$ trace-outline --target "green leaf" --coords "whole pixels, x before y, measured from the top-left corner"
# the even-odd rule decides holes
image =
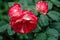
[[[8,2],[4,2],[5,11],[9,10],[8,9]]]
[[[34,0],[35,4],[36,3],[40,0]]]
[[[55,20],[56,21],[60,21],[60,13],[55,11],[49,11],[48,16],[52,18],[51,19]]]
[[[34,4],[33,0],[24,0],[27,1],[28,5],[33,5]]]
[[[22,36],[26,39],[28,39],[28,35],[26,34]]]
[[[49,18],[45,15],[41,14],[39,18],[39,24],[42,26],[47,26],[49,23]]]
[[[27,0],[21,0],[17,3],[21,4],[22,8],[23,9],[27,9],[28,7],[28,5]]]
[[[16,33],[12,30],[10,24],[7,28],[7,33],[10,35],[12,35]]]
[[[4,21],[0,21],[0,27],[6,24],[6,22]]]
[[[55,22],[51,24],[50,27],[54,28],[58,31],[60,32],[60,22]]]
[[[37,27],[33,32],[40,32],[41,28],[38,24]]]
[[[17,36],[18,35],[20,39],[25,39],[23,38],[28,39],[28,35],[26,34],[19,34],[18,32]]]
[[[26,34],[28,35],[28,40],[32,40],[34,36],[33,33]]]
[[[3,40],[3,38],[4,37],[0,36],[0,40]]]
[[[46,40],[59,40],[57,38],[53,37],[48,37],[48,39]]]
[[[45,33],[41,33],[37,35],[35,40],[46,40],[47,36]]]
[[[53,5],[51,2],[48,2],[48,8],[49,10],[52,9]]]
[[[54,4],[58,7],[60,7],[60,1],[56,0],[51,0],[53,3]]]
[[[56,39],[59,35],[59,32],[57,30],[50,28],[49,27],[46,31],[46,32],[48,35],[49,36],[56,37]]]
[[[1,20],[3,20],[7,22],[9,22],[9,16],[5,15],[3,15],[2,17],[1,15]]]
[[[2,32],[6,30],[9,25],[7,24],[0,27],[0,32]]]
[[[5,11],[0,9],[0,15]]]
[[[8,6],[11,7],[14,3],[15,2],[8,2]]]
[[[36,10],[34,5],[27,6],[30,7],[26,9],[28,10],[32,11],[37,17],[38,13],[37,10]]]

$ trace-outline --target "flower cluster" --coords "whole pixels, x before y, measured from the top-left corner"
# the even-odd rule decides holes
[[[15,3],[9,10],[10,22],[11,25],[15,32],[18,32],[23,34],[24,33],[29,33],[37,27],[37,20],[38,22],[37,18],[38,19],[33,13],[33,12],[26,10],[21,10],[21,6],[19,4]]]
[[[10,7],[9,11],[7,12],[9,12],[10,22],[11,26],[14,30],[16,32],[24,34],[25,33],[29,33],[35,29],[36,29],[37,25],[38,19],[34,14],[33,12],[27,10],[23,10],[21,9],[21,5],[17,4],[19,3],[14,3],[14,5]],[[40,1],[40,3],[39,1],[36,5],[36,8],[40,13],[47,14],[48,10],[48,7],[47,2]]]

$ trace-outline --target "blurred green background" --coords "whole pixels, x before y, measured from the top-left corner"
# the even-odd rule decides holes
[[[60,40],[60,0],[42,0],[48,2],[48,10],[49,10],[47,15],[40,14],[35,8],[36,3],[41,0],[0,0],[0,40]],[[26,10],[30,10],[30,11],[34,12],[35,15],[39,18],[37,28],[33,31],[31,33],[25,34],[16,33],[12,30],[10,25],[9,22],[9,18],[8,13],[9,7],[10,7],[15,3],[13,2],[17,2],[17,3],[21,4],[22,8],[22,9]]]

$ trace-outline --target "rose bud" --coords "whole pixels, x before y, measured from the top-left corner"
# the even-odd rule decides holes
[[[48,3],[43,1],[40,1],[36,3],[36,11],[37,9],[40,13],[47,14],[48,12]]]
[[[21,7],[18,3],[14,3],[14,5],[10,7],[9,11],[8,9],[9,14],[8,14],[10,17],[11,19],[11,17],[20,16],[19,14],[20,14]]]

